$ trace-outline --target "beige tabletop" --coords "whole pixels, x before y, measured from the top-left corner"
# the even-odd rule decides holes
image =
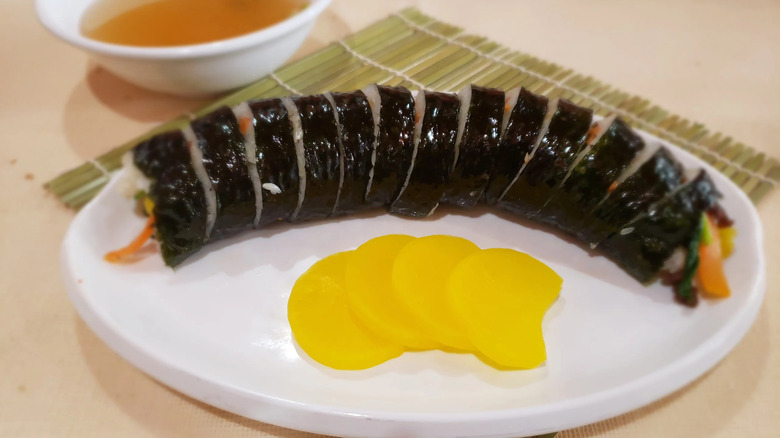
[[[211,437],[265,436],[298,437],[306,434],[256,422],[210,407],[166,388],[130,365],[98,339],[80,319],[69,302],[59,275],[59,246],[74,213],[41,188],[44,181],[164,121],[204,103],[151,93],[127,84],[95,65],[81,52],[58,41],[36,22],[32,0],[0,0],[0,217],[0,437]],[[648,98],[671,111],[702,122],[775,157],[780,157],[780,3],[775,0],[709,1],[695,0],[597,1],[398,1],[334,0],[296,57],[312,52],[405,6],[415,5],[424,12],[515,48],[594,76],[617,87]],[[773,268],[780,259],[780,190],[775,190],[757,206],[765,228],[765,249],[769,264],[767,296],[756,321],[744,339],[718,366],[680,391],[646,407],[617,418],[563,433],[561,437],[777,437],[780,425],[780,271]]]

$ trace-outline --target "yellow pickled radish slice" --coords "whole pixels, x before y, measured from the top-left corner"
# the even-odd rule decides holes
[[[391,284],[391,272],[395,258],[401,248],[416,238],[411,236],[395,234],[382,236],[372,239],[362,245],[353,252],[346,266],[346,289],[350,308],[357,319],[376,334],[388,340],[412,349],[431,349],[438,348],[438,344],[425,334],[409,311],[400,305],[395,298]]]
[[[546,360],[546,351],[541,326],[545,312],[558,296],[562,285],[562,278],[549,267],[529,255],[508,249],[497,248],[480,251],[463,259],[453,270],[447,286],[449,300],[454,311],[464,325],[469,339],[480,353],[492,361],[504,367],[526,369],[537,367]]]
[[[424,329],[429,336],[446,346],[460,350],[471,351],[473,347],[448,303],[446,287],[447,280],[454,267],[466,256],[479,251],[478,247],[466,239],[444,235],[434,235],[416,239],[402,248],[396,258],[392,273],[392,282],[397,299],[421,321]]]
[[[403,348],[376,335],[361,325],[353,316],[348,307],[345,286],[345,273],[346,265],[352,251],[334,254],[317,262],[296,281],[288,302],[288,318],[296,343],[315,361],[332,368],[344,370],[354,370],[370,368],[402,354]]]
[[[725,228],[718,228],[722,255],[723,259],[728,258],[733,251],[734,247],[734,241],[736,237],[737,232],[736,228],[732,227]]]

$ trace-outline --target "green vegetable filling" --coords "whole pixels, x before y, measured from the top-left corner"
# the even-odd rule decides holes
[[[707,219],[705,212],[701,217],[701,243],[705,245],[709,245],[713,239],[713,230],[709,227],[709,222]]]
[[[705,220],[700,222],[694,235],[694,238],[689,242],[682,279],[676,289],[676,298],[679,302],[688,306],[695,306],[698,300],[696,290],[693,284],[693,280],[699,265],[699,252],[698,248],[701,241],[706,238],[704,233],[708,233]],[[710,233],[709,239],[713,239]]]

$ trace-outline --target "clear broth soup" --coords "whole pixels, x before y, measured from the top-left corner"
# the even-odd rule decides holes
[[[247,34],[273,25],[286,19],[307,7],[309,2],[301,0],[99,0],[87,10],[81,22],[81,31],[86,37],[103,42],[124,45],[150,47],[177,46],[206,43]]]

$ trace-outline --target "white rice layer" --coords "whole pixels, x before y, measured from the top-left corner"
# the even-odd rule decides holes
[[[132,152],[129,151],[122,156],[121,161],[124,171],[120,180],[117,184],[116,189],[120,194],[126,198],[132,198],[140,191],[148,192],[151,186],[151,181],[134,165]]]
[[[413,135],[413,148],[410,166],[407,171],[405,178],[398,195],[393,201],[394,202],[399,199],[407,187],[415,165],[422,129],[424,114],[425,114],[426,104],[425,93],[423,89],[416,92],[414,98],[415,102],[414,115],[415,125]]]
[[[468,118],[468,114],[472,93],[472,85],[467,85],[459,91],[458,95],[460,102],[460,106],[458,114],[458,130],[456,135],[454,159],[452,165],[453,170],[457,164],[459,156],[459,151]]]
[[[366,189],[365,196],[367,197],[370,192],[372,186],[375,166],[377,158],[377,152],[379,137],[379,128],[381,104],[381,98],[376,84],[365,86],[362,90],[368,101],[372,112],[374,124],[374,141],[372,147],[371,164],[371,168],[369,171],[369,178]]]
[[[502,140],[510,119],[511,114],[518,101],[520,91],[520,87],[515,87],[505,93],[505,101],[504,112],[501,127],[501,132],[500,137]]]
[[[615,120],[617,115],[612,114],[601,120],[593,123],[588,133],[588,137],[586,141],[586,144],[577,155],[571,165],[570,165],[564,178],[561,182],[558,187],[562,187],[569,178],[574,169],[588,153],[592,150],[594,145],[597,144]]]
[[[216,195],[211,181],[203,163],[203,156],[198,144],[198,140],[191,126],[192,125],[188,125],[181,130],[190,153],[191,163],[195,173],[203,188],[207,208],[206,227],[204,238],[204,242],[209,240],[217,215],[217,208]]]
[[[262,214],[263,204],[261,179],[256,161],[257,153],[257,148],[255,134],[254,117],[250,108],[247,102],[243,102],[232,109],[232,110],[241,127],[241,119],[250,121],[247,126],[246,132],[242,132],[244,139],[245,153],[248,173],[251,180],[255,196],[255,202],[256,210],[253,225],[256,229]]]
[[[557,109],[559,98],[554,98],[548,102],[547,110],[544,117],[542,124],[533,145],[531,152],[526,154],[524,161],[517,173],[508,186],[504,190],[498,198],[500,202],[516,182],[534,156],[543,139],[549,128],[552,119]]]
[[[283,104],[287,110],[290,123],[293,130],[293,137],[297,161],[299,177],[299,189],[297,205],[291,216],[291,220],[295,220],[299,213],[305,198],[306,184],[306,177],[303,135],[301,120],[300,115],[294,102],[290,97],[285,97],[281,99]]]
[[[342,128],[336,104],[331,92],[327,92],[323,95],[328,101],[331,107],[337,127],[339,155],[339,184],[336,199],[331,214],[335,214],[338,207],[345,176],[345,170],[344,147],[342,139]]]

